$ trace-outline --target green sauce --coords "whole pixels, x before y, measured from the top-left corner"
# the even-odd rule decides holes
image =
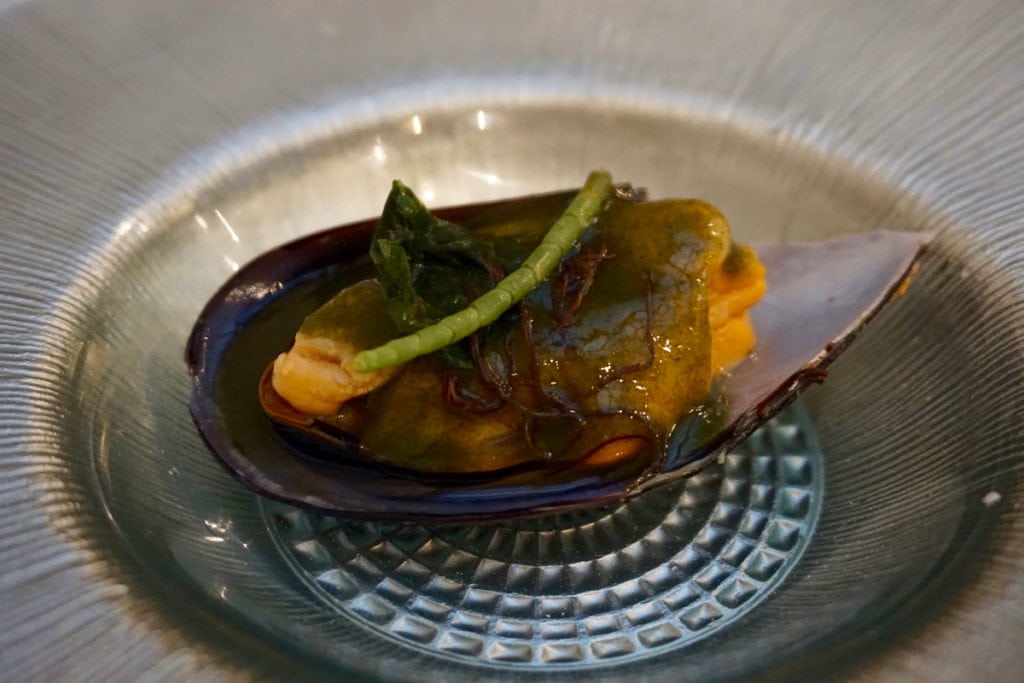
[[[366,451],[401,467],[428,472],[485,471],[528,462],[576,462],[608,442],[635,439],[645,444],[638,462],[660,456],[675,425],[691,415],[703,419],[716,413],[711,403],[710,332],[708,326],[709,266],[731,247],[727,222],[715,208],[697,200],[673,200],[637,204],[617,197],[552,275],[494,325],[478,334],[474,344],[462,342],[466,357],[475,358],[471,367],[456,367],[435,355],[419,358],[405,365],[396,379],[346,407]],[[478,213],[460,224],[491,244],[496,258],[508,273],[516,268],[566,206],[565,197],[544,197]]]

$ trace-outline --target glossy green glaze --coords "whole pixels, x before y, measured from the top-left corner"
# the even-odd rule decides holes
[[[693,199],[638,203],[625,195],[613,197],[602,215],[583,232],[558,269],[530,292],[517,307],[463,345],[464,356],[475,361],[468,367],[455,367],[439,356],[421,356],[404,365],[398,377],[369,395],[346,404],[333,423],[356,436],[368,455],[399,467],[428,472],[483,472],[531,462],[578,462],[615,441],[634,456],[628,466],[639,470],[659,457],[674,426],[692,413],[698,421],[707,417],[711,382],[708,273],[730,247],[728,223],[713,206]],[[536,197],[470,217],[461,223],[510,271],[529,258],[553,221],[565,211],[565,196]],[[307,319],[302,332],[321,329],[331,309],[345,310],[336,300],[348,297],[346,290]],[[378,330],[388,324],[380,302],[361,308],[368,326]]]

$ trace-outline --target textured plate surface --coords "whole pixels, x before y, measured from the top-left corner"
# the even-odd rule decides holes
[[[833,676],[861,680],[1015,680],[1024,666],[1024,531],[1019,478],[1024,450],[1024,97],[1024,9],[1019,2],[648,2],[477,3],[203,2],[13,2],[0,12],[0,478],[0,667],[6,681],[295,679],[476,680],[492,677],[678,680]],[[359,528],[310,519],[278,526],[279,513],[233,483],[207,456],[187,416],[188,382],[181,360],[185,337],[203,302],[238,264],[287,239],[378,212],[390,179],[399,176],[434,204],[451,204],[571,186],[591,168],[604,165],[661,196],[691,194],[719,204],[743,240],[805,240],[879,228],[934,231],[939,235],[913,289],[881,316],[805,403],[823,455],[816,521],[777,583],[740,616],[704,630],[685,630],[681,612],[662,611],[664,647],[635,646],[619,661],[584,643],[585,673],[543,658],[558,629],[522,619],[509,627],[489,621],[476,655],[440,648],[441,637],[466,631],[441,615],[443,585],[426,590],[441,610],[393,598],[394,618],[377,624],[357,611],[344,580],[377,581],[369,595],[384,596],[395,558],[359,535]],[[605,549],[625,546],[652,530],[631,513]],[[313,539],[325,549],[325,568],[303,564],[300,547]],[[491,647],[528,645],[530,664],[505,661]],[[323,572],[342,568],[343,552],[356,552],[332,593]],[[416,530],[388,531],[388,542],[415,542]],[[664,546],[684,553],[697,529]],[[480,552],[500,564],[501,543]],[[425,578],[440,562],[424,556]]]
[[[272,534],[319,600],[346,618],[399,641],[419,645],[422,649],[509,668],[570,668],[641,659],[653,652],[673,649],[707,636],[754,609],[795,565],[812,534],[821,503],[823,462],[805,412],[791,407],[732,453],[690,478],[622,504],[527,521],[439,528],[344,520],[277,503],[264,505]]]

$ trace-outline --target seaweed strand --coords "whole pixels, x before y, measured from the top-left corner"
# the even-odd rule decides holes
[[[360,352],[354,359],[354,366],[357,372],[369,372],[401,364],[421,355],[431,353],[463,339],[482,327],[492,323],[513,305],[524,297],[550,274],[586,227],[600,214],[613,190],[611,174],[599,170],[590,174],[581,190],[563,214],[548,231],[541,242],[517,269],[499,282],[497,286],[474,301],[466,308],[412,334],[392,340],[381,346]]]

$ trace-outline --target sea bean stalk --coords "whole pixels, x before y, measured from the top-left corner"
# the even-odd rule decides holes
[[[467,337],[476,331],[496,321],[501,315],[527,295],[552,272],[589,224],[599,216],[612,192],[613,186],[611,175],[604,171],[595,171],[589,175],[583,187],[564,212],[548,231],[540,243],[516,270],[500,281],[495,287],[478,298],[465,308],[409,335],[394,339],[381,346],[358,353],[353,361],[356,371],[366,373],[402,364],[419,356],[434,352]]]

